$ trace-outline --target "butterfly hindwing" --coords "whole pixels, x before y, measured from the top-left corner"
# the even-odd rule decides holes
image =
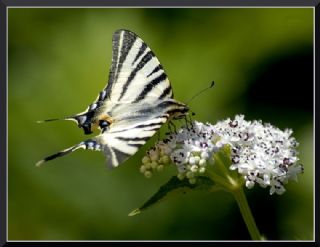
[[[146,143],[167,120],[169,116],[164,110],[156,112],[150,110],[146,107],[141,105],[131,105],[128,110],[134,107],[134,114],[127,114],[125,117],[120,115],[117,124],[111,125],[109,129],[95,138],[101,145],[107,159],[107,163],[109,167],[115,167],[124,162],[128,158],[137,152],[140,147]]]

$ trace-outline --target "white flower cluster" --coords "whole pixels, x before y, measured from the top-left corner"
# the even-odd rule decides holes
[[[245,121],[243,115],[237,115],[234,120],[227,119],[219,122],[215,125],[193,122],[191,126],[187,126],[179,129],[177,133],[171,133],[168,138],[157,143],[153,149],[149,150],[143,160],[143,164],[139,169],[147,177],[151,177],[153,171],[159,171],[163,170],[165,164],[173,163],[178,168],[178,179],[188,178],[190,183],[195,183],[197,175],[203,175],[206,171],[207,164],[214,164],[213,154],[228,144],[231,148],[231,170],[237,170],[245,179],[247,188],[252,188],[256,183],[263,187],[271,186],[270,194],[276,193],[281,195],[285,190],[284,185],[290,179],[297,180],[297,174],[302,173],[303,169],[302,165],[298,164],[298,160],[296,148],[298,144],[295,139],[291,137],[292,131],[287,129],[283,131],[269,124],[264,124],[260,121]]]
[[[247,188],[252,188],[256,183],[263,187],[271,186],[270,194],[276,193],[281,195],[285,190],[284,185],[290,179],[297,180],[297,174],[303,172],[302,164],[298,164],[298,160],[296,148],[298,144],[294,137],[290,137],[293,131],[288,129],[283,131],[269,124],[264,124],[260,121],[245,121],[243,115],[237,115],[233,121],[229,119],[219,122],[213,126],[213,131],[222,138],[215,144],[219,147],[229,144],[232,148],[231,160],[232,160],[231,170],[237,170],[245,179]]]

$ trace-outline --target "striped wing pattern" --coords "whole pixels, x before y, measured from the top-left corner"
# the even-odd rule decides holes
[[[144,99],[148,99],[148,102],[155,101],[159,99],[171,98],[173,95],[170,83],[158,59],[144,41],[132,32],[125,30],[117,30],[113,36],[113,53],[111,69],[109,75],[109,81],[105,90],[105,95],[113,102],[138,102]]]
[[[115,167],[124,162],[128,158],[137,152],[140,147],[145,144],[150,137],[154,135],[159,128],[167,121],[169,115],[165,113],[165,109],[158,109],[158,113],[150,111],[150,108],[144,106],[138,105],[131,106],[127,108],[132,108],[135,114],[129,115],[124,118],[116,123],[118,124],[111,125],[108,131],[96,137],[97,143],[102,144],[103,150],[107,159],[107,164],[111,167]]]
[[[118,107],[115,108],[115,118],[117,122],[111,125],[108,131],[96,137],[97,142],[103,145],[103,151],[105,152],[107,159],[108,166],[115,167],[122,163],[132,155],[136,153],[141,146],[145,144],[148,139],[153,136],[156,132],[170,117],[170,111],[181,110],[182,112],[185,108],[184,105],[172,99],[169,99],[164,101],[160,100],[156,101],[151,104],[147,103],[138,103],[122,104]]]
[[[185,115],[188,110],[187,106],[173,99],[173,93],[168,79],[159,61],[149,47],[137,35],[130,31],[124,30],[117,30],[113,36],[113,47],[112,62],[107,86],[102,90],[94,103],[90,105],[84,113],[77,114],[75,118],[78,122],[79,127],[85,127],[91,126],[91,123],[103,115],[107,115],[111,117],[113,122],[106,131],[102,131],[100,135],[82,142],[72,147],[50,156],[36,163],[39,165],[46,161],[59,157],[74,151],[80,148],[94,150],[103,151],[106,156],[108,167],[116,167],[122,163],[128,158],[137,152],[140,147],[146,143],[167,120],[172,118],[173,113],[179,112]]]

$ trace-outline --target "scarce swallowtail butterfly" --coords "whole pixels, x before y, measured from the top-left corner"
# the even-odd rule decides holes
[[[103,151],[106,157],[108,167],[117,167],[137,152],[139,148],[147,142],[163,124],[171,120],[185,117],[188,113],[188,106],[173,99],[173,94],[171,86],[166,74],[158,59],[145,42],[134,33],[127,30],[117,30],[113,35],[112,46],[113,44],[112,57],[112,62],[109,75],[108,83],[104,89],[100,92],[97,98],[84,112],[63,119],[76,121],[79,127],[83,129],[85,134],[91,134],[93,129],[97,128],[100,129],[100,134],[92,138],[40,160],[36,165],[39,166],[45,162],[70,153],[80,148],[92,150]],[[51,121],[59,119],[50,119],[42,122]]]

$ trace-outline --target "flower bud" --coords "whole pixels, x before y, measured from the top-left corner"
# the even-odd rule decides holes
[[[152,172],[150,171],[145,171],[144,176],[147,178],[151,178],[152,176]]]

